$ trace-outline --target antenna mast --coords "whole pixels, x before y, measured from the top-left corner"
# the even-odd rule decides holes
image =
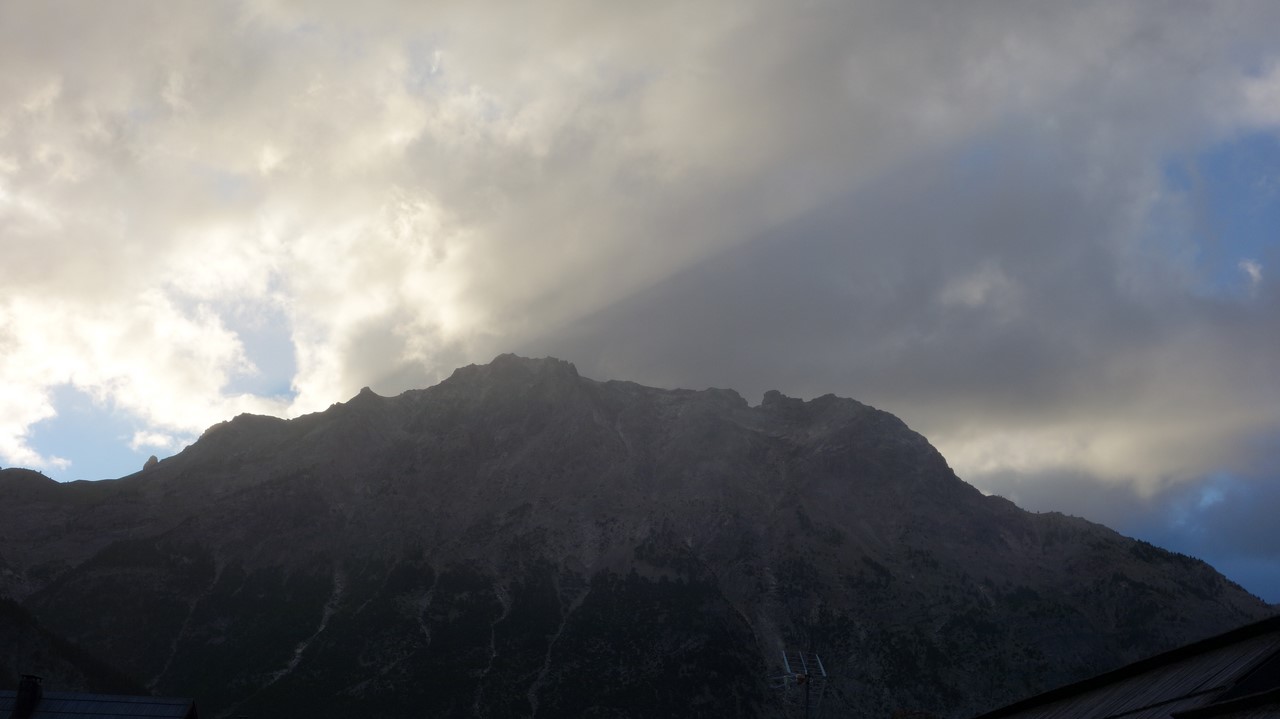
[[[828,679],[826,671],[818,655],[810,651],[782,651],[782,657],[784,673],[772,678],[772,686],[780,691],[789,716],[799,716],[808,719],[818,716]]]

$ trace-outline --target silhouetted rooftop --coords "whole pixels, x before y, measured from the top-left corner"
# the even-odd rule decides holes
[[[198,719],[198,714],[193,700],[182,698],[96,694],[46,691],[28,718],[33,719],[131,719],[145,717],[151,719]],[[0,717],[8,717],[14,708],[17,690],[0,691]]]
[[[1280,615],[1130,664],[1115,670],[1069,685],[1063,686],[982,715],[974,719],[1065,719],[1079,717],[1141,719],[1198,719],[1202,717],[1245,719],[1280,716]]]

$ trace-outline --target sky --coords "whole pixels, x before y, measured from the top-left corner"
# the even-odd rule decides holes
[[[1035,511],[1064,511],[1210,562],[1265,600],[1280,602],[1280,154],[1280,3],[1244,1],[919,2],[911,0],[475,3],[449,2],[50,2],[0,2],[0,465],[34,467],[59,480],[116,478],[181,450],[209,426],[244,412],[292,417],[348,400],[366,385],[384,396],[434,384],[459,367],[507,352],[572,360],[584,376],[672,387],[737,389],[753,404],[770,388],[805,399],[833,392],[894,412],[938,447],[962,479]]]

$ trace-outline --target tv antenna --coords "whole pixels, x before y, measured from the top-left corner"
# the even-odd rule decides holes
[[[806,719],[818,716],[822,699],[828,680],[826,670],[817,654],[810,651],[782,651],[784,673],[772,678],[772,687],[781,691],[783,702],[791,716],[800,716]]]

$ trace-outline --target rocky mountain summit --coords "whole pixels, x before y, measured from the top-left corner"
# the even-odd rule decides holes
[[[732,390],[667,390],[582,378],[569,362],[503,355],[487,365],[464,367],[436,386],[387,398],[365,390],[348,402],[291,421],[246,414],[213,427],[185,451],[120,480],[60,484],[24,470],[0,470],[0,597],[67,645],[160,694],[194,696],[208,716],[774,716],[782,706],[769,678],[779,674],[782,649],[811,649],[821,655],[831,678],[822,707],[826,716],[882,717],[904,707],[959,717],[1269,615],[1270,608],[1198,560],[1173,554],[1074,517],[1030,513],[963,483],[925,439],[886,412],[830,395],[804,402],[772,391],[754,408]]]

